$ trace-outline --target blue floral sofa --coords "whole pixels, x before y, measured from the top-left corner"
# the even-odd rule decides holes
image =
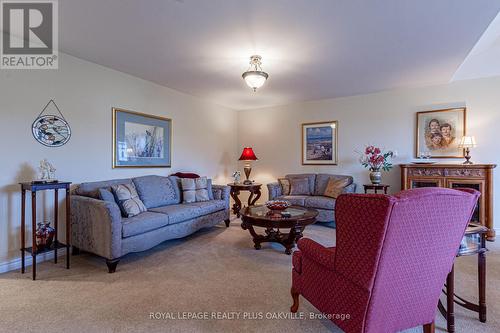
[[[152,175],[128,179],[118,179],[105,181],[82,183],[74,189],[71,198],[71,219],[72,241],[74,253],[78,253],[80,249],[105,258],[110,273],[114,272],[120,258],[128,253],[147,250],[167,240],[181,238],[191,234],[202,228],[210,227],[222,221],[229,227],[229,196],[230,190],[228,186],[212,185],[208,179],[209,201],[182,204],[182,199],[180,181],[178,177],[173,176],[165,177]],[[130,218],[123,218],[119,207],[113,200],[102,200],[100,196],[100,189],[110,189],[113,185],[133,183],[141,199],[148,210]]]
[[[290,174],[283,177],[288,179],[295,178],[307,178],[309,182],[309,191],[312,195],[283,195],[281,185],[277,182],[271,183],[267,185],[270,200],[282,199],[290,202],[294,205],[316,209],[319,213],[317,217],[317,222],[325,223],[329,226],[335,226],[335,216],[334,212],[335,208],[335,199],[323,196],[328,183],[332,177],[336,180],[347,179],[349,184],[344,188],[343,193],[356,193],[356,186],[351,176],[330,174],[324,174],[306,173],[304,174]]]

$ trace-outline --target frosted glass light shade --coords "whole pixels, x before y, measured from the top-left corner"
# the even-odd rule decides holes
[[[247,71],[242,74],[242,76],[245,81],[247,85],[255,91],[259,88],[263,86],[266,81],[268,77],[268,73],[261,71]]]
[[[476,145],[475,137],[473,136],[463,136],[459,144],[459,148],[471,148],[476,147],[477,143]]]

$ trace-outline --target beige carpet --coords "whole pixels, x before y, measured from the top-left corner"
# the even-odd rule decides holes
[[[220,226],[201,232],[182,240],[167,242],[149,251],[126,256],[120,263],[116,274],[108,274],[104,263],[101,259],[85,254],[73,258],[73,267],[69,270],[64,269],[63,263],[57,265],[47,262],[39,265],[39,281],[30,281],[31,274],[21,275],[18,271],[0,275],[0,332],[7,332],[249,332],[341,332],[328,321],[309,319],[310,312],[316,312],[315,308],[301,298],[301,310],[306,319],[280,319],[279,316],[287,315],[291,301],[289,294],[291,257],[284,254],[280,245],[264,245],[262,250],[254,251],[249,233],[240,229],[239,220],[233,220],[229,229]],[[482,325],[475,314],[457,307],[456,316],[457,332],[500,332],[500,245],[489,243],[490,251],[488,255],[488,322]],[[458,259],[456,277],[458,293],[472,300],[477,300],[475,257]],[[335,245],[335,230],[316,225],[306,230],[306,235],[326,245]],[[226,315],[226,319],[192,320],[166,318],[162,319],[150,319],[150,312],[168,313],[172,316],[185,315],[195,312],[207,312],[207,316]],[[437,332],[443,331],[445,325],[444,320],[437,315]],[[421,332],[421,328],[415,328],[406,332]],[[236,319],[237,313],[248,318]]]

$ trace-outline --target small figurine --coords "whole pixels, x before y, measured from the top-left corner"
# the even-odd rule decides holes
[[[39,167],[40,175],[40,179],[46,181],[52,181],[56,180],[54,179],[56,168],[46,159],[44,159],[40,161]]]
[[[241,172],[239,171],[235,171],[232,175],[234,183],[236,184],[240,182],[241,174]]]

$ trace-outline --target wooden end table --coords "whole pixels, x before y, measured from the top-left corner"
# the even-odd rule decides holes
[[[29,182],[25,183],[20,183],[22,195],[21,209],[22,207],[21,220],[21,255],[22,260],[21,265],[21,273],[25,274],[25,252],[32,254],[32,279],[36,281],[36,256],[39,254],[54,251],[54,263],[57,263],[58,258],[57,253],[59,248],[66,248],[66,268],[70,269],[70,237],[71,233],[70,212],[70,188],[71,182],[34,183]],[[38,250],[36,243],[37,209],[36,203],[37,191],[54,190],[54,223],[55,233],[53,246],[48,249]],[[58,193],[59,189],[65,189],[66,193],[65,204],[66,202],[66,245],[58,241],[58,205],[59,207]],[[25,247],[25,224],[26,216],[25,212],[26,208],[26,191],[31,191],[32,225],[32,247]]]
[[[447,330],[451,333],[455,332],[455,327],[454,304],[455,303],[469,310],[478,312],[480,322],[486,322],[486,250],[486,237],[489,229],[477,223],[470,223],[466,231],[458,252],[457,257],[477,254],[478,258],[478,282],[479,304],[472,303],[459,296],[454,293],[454,265],[447,277],[444,293],[447,297],[447,307],[445,308],[441,302],[438,303],[438,308],[440,312],[447,321]]]
[[[365,195],[369,190],[373,190],[375,194],[378,194],[378,190],[383,191],[384,194],[387,194],[388,190],[388,189],[390,186],[391,185],[381,184],[364,184],[364,191]]]
[[[249,191],[250,195],[248,199],[248,206],[253,206],[257,200],[261,197],[261,188],[262,184],[256,183],[246,185],[242,183],[230,183],[226,185],[230,186],[230,194],[234,201],[232,209],[234,214],[239,218],[241,216],[240,213],[242,206],[241,200],[239,198],[240,191]]]
[[[290,216],[286,217],[282,216],[280,211],[274,211],[270,210],[264,205],[246,207],[241,210],[242,222],[241,226],[243,230],[248,230],[253,237],[254,247],[257,250],[261,249],[261,243],[266,242],[275,242],[285,246],[285,252],[288,256],[292,253],[292,249],[300,238],[302,238],[303,232],[306,226],[314,223],[318,214],[317,210],[296,206],[289,207],[285,211],[289,212]],[[266,228],[264,236],[256,233],[254,226]],[[282,233],[279,229],[290,229],[289,233]]]

